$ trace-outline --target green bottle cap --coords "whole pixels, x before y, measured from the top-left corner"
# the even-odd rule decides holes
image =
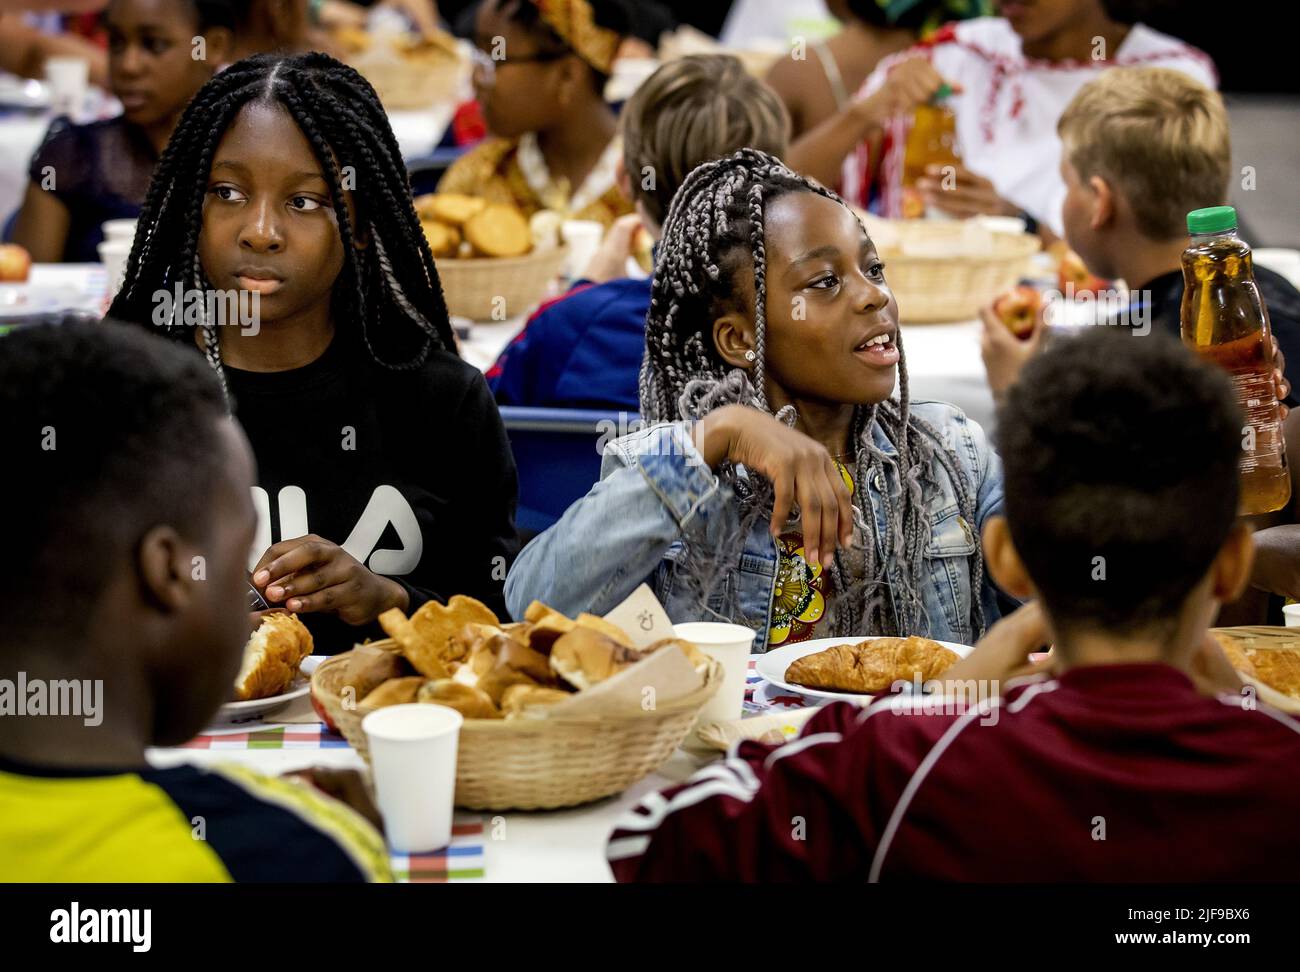
[[[930,102],[937,105],[953,95],[954,90],[948,82],[943,82],[931,97]]]
[[[1237,229],[1237,215],[1234,207],[1228,206],[1219,206],[1194,210],[1187,215],[1187,225],[1190,234],[1199,234],[1216,233]]]

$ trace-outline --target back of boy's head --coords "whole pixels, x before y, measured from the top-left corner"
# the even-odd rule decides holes
[[[211,499],[221,475],[224,455],[218,424],[226,413],[220,386],[199,355],[125,325],[83,322],[19,330],[0,338],[0,448],[10,463],[6,479],[6,545],[0,568],[0,608],[5,640],[39,639],[53,651],[81,634],[107,582],[150,528],[165,523],[187,538],[203,539],[212,527]]]
[[[783,103],[767,85],[747,73],[738,58],[721,54],[686,56],[663,65],[641,85],[624,106],[622,116],[624,162],[636,200],[642,202],[648,216],[661,226],[664,221],[673,197],[690,172],[703,163],[729,155],[743,148],[753,148],[781,158],[786,154],[791,122]]]
[[[1133,211],[1140,231],[1151,240],[1164,241],[1186,236],[1185,217],[1191,210],[1223,204],[1231,169],[1230,129],[1226,110],[1218,93],[1173,68],[1129,67],[1108,69],[1079,90],[1058,121],[1058,131],[1063,143],[1063,156],[1074,168],[1083,182],[1100,175],[1124,197]]]
[[[1014,545],[1057,630],[1092,630],[1118,634],[1167,630],[1224,544],[1236,516],[1243,421],[1226,375],[1198,358],[1173,337],[1156,332],[1141,337],[1098,326],[1079,336],[1061,339],[1028,364],[998,412],[998,439],[1005,472],[1005,511]]]

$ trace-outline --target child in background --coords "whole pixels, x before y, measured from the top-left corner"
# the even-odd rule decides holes
[[[1019,215],[1053,235],[1061,235],[1060,206],[1066,190],[1056,173],[1061,155],[1055,123],[1076,90],[1109,68],[1137,64],[1173,67],[1212,87],[1217,82],[1212,62],[1203,52],[1140,24],[1128,25],[1111,18],[1102,0],[1009,0],[998,5],[1003,17],[980,18],[950,25],[913,50],[888,58],[871,74],[854,103],[794,146],[791,159],[815,176],[820,171],[841,176],[846,199],[863,207],[870,203],[877,178],[883,195],[878,207],[885,216],[899,216],[902,207],[896,193],[910,113],[947,81],[961,92],[947,101],[955,114],[958,146],[963,161],[949,184],[935,171],[917,184],[928,205],[952,216]]]
[[[219,382],[198,356],[133,328],[111,323],[71,323],[18,330],[0,339],[0,449],[23,458],[23,475],[9,483],[8,557],[0,571],[0,679],[50,687],[71,686],[59,711],[4,713],[0,742],[0,882],[290,882],[392,880],[382,839],[361,815],[302,785],[240,769],[151,768],[144,755],[149,746],[180,746],[207,725],[230,693],[248,633],[245,560],[258,521],[250,495],[254,461],[240,427],[227,416]],[[36,448],[45,428],[54,430],[58,448]]]
[[[813,638],[925,634],[940,640],[971,644],[1000,610],[983,568],[979,531],[1001,504],[1000,466],[979,427],[951,404],[910,401],[896,304],[873,245],[856,216],[832,192],[797,176],[770,155],[749,149],[696,168],[679,188],[667,217],[654,275],[640,390],[640,414],[650,427],[606,445],[601,481],[522,552],[507,580],[507,602],[518,613],[536,598],[561,611],[607,612],[643,582],[650,583],[673,621],[716,619],[750,626],[756,652]]]
[[[429,600],[469,593],[504,615],[501,585],[517,544],[513,518],[518,481],[501,420],[482,375],[458,357],[434,262],[412,205],[406,171],[386,115],[373,89],[358,73],[323,54],[253,57],[223,70],[194,97],[158,167],[112,316],[150,327],[203,352],[221,378],[257,457],[260,525],[250,567],[253,583],[270,603],[302,614],[321,652],[338,652],[379,631],[376,616],[394,606],[410,613]],[[229,301],[240,300],[238,320]]]
[[[836,701],[817,711],[794,742],[776,748],[748,741],[686,783],[646,799],[616,825],[607,849],[614,875],[621,881],[741,881],[1205,882],[1291,880],[1299,849],[1300,780],[1291,769],[1300,757],[1300,723],[1247,694],[1206,630],[1219,606],[1244,587],[1252,558],[1249,531],[1236,520],[1241,419],[1228,378],[1163,334],[1136,341],[1112,328],[1093,328],[1034,359],[998,415],[1007,515],[990,519],[984,535],[987,564],[1005,591],[1033,601],[995,626],[970,655],[943,675],[945,695],[885,697],[866,707]],[[1007,680],[1045,642],[1054,645],[1048,671]]]
[[[567,296],[538,310],[488,373],[488,381],[501,405],[638,409],[638,377],[645,344],[645,322],[651,298],[651,279],[626,277],[626,268],[639,226],[657,241],[671,200],[685,177],[698,165],[748,147],[780,156],[787,146],[788,117],[772,91],[745,71],[740,61],[726,54],[687,56],[661,66],[629,99],[622,111],[623,160],[619,183],[635,203],[636,213],[619,219],[607,234],[601,250]]]
[[[121,116],[82,125],[56,119],[31,162],[28,187],[12,233],[13,241],[27,248],[34,262],[99,262],[97,247],[102,240],[102,225],[106,220],[138,217],[155,165],[190,99],[228,57],[233,21],[230,6],[223,0],[113,0],[104,14],[109,40],[109,87],[124,104]],[[196,38],[202,38],[204,56],[196,59]]]
[[[484,0],[476,14],[475,41],[478,53],[473,81],[491,137],[454,162],[442,178],[437,191],[477,196],[517,206],[529,216],[541,209],[555,209],[567,218],[598,221],[606,226],[631,210],[631,203],[615,181],[620,150],[616,117],[602,95],[627,23],[625,9],[615,0]]]
[[[1067,241],[1094,274],[1127,282],[1131,301],[1114,318],[1123,331],[1137,325],[1179,337],[1183,277],[1180,257],[1188,242],[1186,215],[1192,210],[1225,204],[1232,171],[1229,121],[1220,95],[1176,70],[1152,67],[1107,71],[1081,89],[1058,121],[1063,153],[1060,170],[1067,189],[1062,216]],[[1222,624],[1268,623],[1270,611],[1267,593],[1300,597],[1300,488],[1293,488],[1293,508],[1255,520],[1257,553],[1251,586],[1241,602],[1225,606]],[[1256,264],[1253,271],[1269,315],[1277,356],[1285,370],[1276,375],[1279,399],[1287,401],[1300,369],[1300,294],[1283,276]],[[1042,325],[1023,342],[1012,337],[990,308],[982,310],[984,358],[994,396],[1002,395],[1044,341]],[[1300,475],[1300,418],[1286,421],[1293,476]]]

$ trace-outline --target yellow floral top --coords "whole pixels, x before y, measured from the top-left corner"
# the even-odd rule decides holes
[[[769,631],[769,649],[817,638],[817,627],[829,613],[834,594],[831,578],[820,564],[806,562],[803,537],[792,520],[788,529],[777,538],[778,562]],[[836,459],[836,464],[852,496],[855,489],[854,481],[846,466]],[[855,530],[855,544],[859,540]]]
[[[617,138],[612,141],[578,190],[572,193],[566,179],[552,179],[533,132],[515,139],[491,137],[462,156],[449,168],[438,185],[438,192],[466,194],[517,206],[529,217],[541,209],[555,209],[567,218],[597,221],[608,227],[619,216],[632,212],[632,205],[616,185],[616,171],[622,145]]]

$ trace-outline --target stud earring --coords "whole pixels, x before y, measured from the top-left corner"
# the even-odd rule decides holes
[[[747,362],[754,362],[756,359],[756,354],[754,350],[750,349],[745,352],[744,357]]]

